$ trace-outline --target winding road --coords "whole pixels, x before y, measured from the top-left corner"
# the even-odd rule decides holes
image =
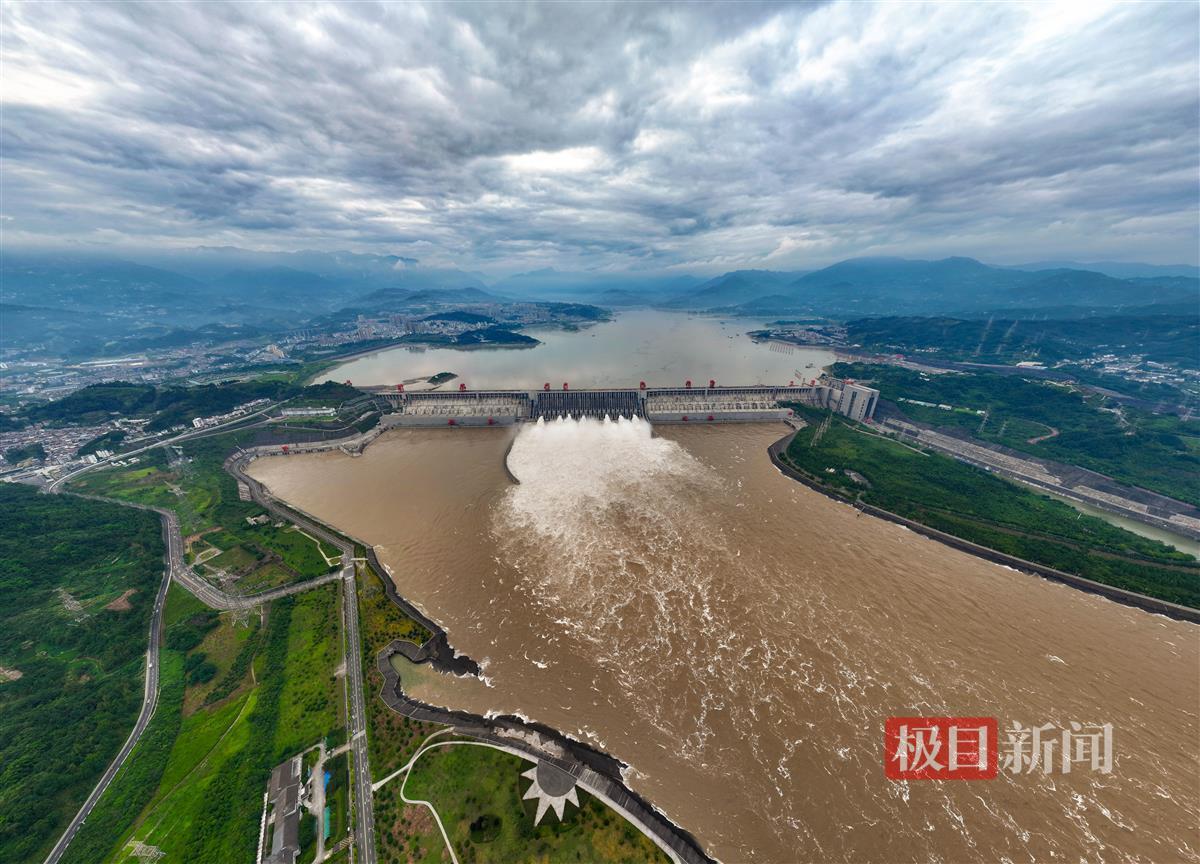
[[[249,486],[254,501],[278,518],[287,520],[340,550],[344,564],[342,571],[252,595],[236,595],[223,592],[195,573],[184,560],[184,543],[176,514],[170,510],[107,498],[95,498],[111,503],[157,513],[162,520],[167,552],[163,578],[155,600],[148,639],[144,696],[141,712],[128,738],[46,858],[43,864],[58,864],[89,815],[129,757],[154,716],[159,696],[159,647],[162,640],[163,611],[169,586],[174,580],[212,609],[243,610],[341,579],[343,591],[344,658],[347,672],[345,687],[345,711],[353,759],[356,860],[369,864],[376,864],[372,787],[366,733],[366,714],[363,692],[361,647],[352,545],[311,521],[277,504],[258,482],[243,473],[245,458],[239,454],[226,461],[225,469]],[[49,492],[61,492],[63,482],[106,465],[101,461],[60,478],[48,487]],[[165,446],[178,438],[151,446]]]

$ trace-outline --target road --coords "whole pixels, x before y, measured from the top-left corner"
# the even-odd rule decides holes
[[[58,492],[63,484],[85,473],[108,466],[115,461],[124,460],[156,448],[167,446],[189,439],[208,436],[245,422],[253,418],[265,414],[281,403],[272,403],[258,411],[230,421],[200,430],[187,431],[171,438],[158,441],[136,449],[120,453],[94,463],[85,465],[54,480],[47,485],[47,492]]]
[[[345,565],[341,571],[300,583],[246,596],[227,594],[193,572],[184,559],[184,544],[177,516],[173,511],[111,499],[98,499],[156,513],[162,518],[167,550],[167,565],[156,599],[150,628],[144,700],[141,713],[126,742],[47,857],[44,864],[57,864],[143,734],[157,707],[159,691],[159,646],[162,634],[162,614],[170,582],[176,581],[209,607],[221,610],[243,610],[341,579],[343,588],[344,644],[346,667],[346,715],[353,761],[356,859],[368,864],[377,864],[373,814],[373,798],[366,733],[366,720],[353,549],[346,541],[306,518],[281,507],[257,482],[242,472],[243,461],[235,458],[226,462],[226,469],[249,486],[253,499],[278,518],[287,520],[340,550]],[[62,482],[105,465],[101,461],[66,476],[48,486],[51,492],[60,491]]]
[[[174,568],[169,558],[154,604],[149,631],[144,694],[141,711],[133,729],[120,750],[53,848],[45,860],[46,864],[57,864],[101,797],[125,762],[152,719],[157,706],[159,691],[159,649],[162,633],[163,611]],[[169,534],[164,525],[164,531]]]
[[[347,730],[352,756],[356,862],[371,864],[377,863],[373,811],[373,796],[366,728],[366,715],[362,667],[362,652],[358,613],[353,546],[341,537],[333,534],[319,523],[292,509],[282,507],[259,482],[244,472],[249,456],[240,452],[226,461],[226,470],[249,488],[252,500],[276,517],[287,520],[340,551],[344,565],[341,573],[322,579],[341,578],[343,587],[343,646],[346,669],[345,690]]]
[[[345,568],[343,583],[343,604],[345,629],[347,722],[353,760],[356,847],[362,864],[376,864],[376,855],[373,810],[373,795],[366,728],[366,717],[363,690],[361,645],[358,627],[358,616],[354,567],[352,562]],[[348,554],[344,560],[351,560]]]

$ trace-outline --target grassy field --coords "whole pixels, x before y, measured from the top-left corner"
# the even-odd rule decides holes
[[[129,734],[141,707],[148,619],[164,572],[160,520],[153,514],[67,496],[44,495],[27,486],[0,483],[0,693],[0,861],[41,860]]]
[[[209,614],[192,596],[173,588],[165,615],[168,642],[196,645],[185,651],[170,651],[172,678],[164,662],[164,699],[153,725],[162,729],[153,748],[140,746],[113,788],[121,794],[126,773],[139,778],[146,791],[140,800],[134,790],[123,792],[121,813],[104,797],[98,807],[105,833],[96,832],[79,850],[77,861],[134,862],[131,843],[139,841],[161,849],[170,860],[217,864],[238,860],[251,860],[257,838],[262,795],[271,769],[282,759],[316,743],[340,726],[341,683],[336,674],[341,658],[337,587],[325,586],[272,603],[263,620],[258,613],[222,613],[210,630],[203,621]],[[218,668],[206,684],[184,686],[182,669],[188,657],[201,653]],[[177,698],[165,698],[173,687],[179,690]],[[189,633],[202,629],[199,641]]]
[[[377,655],[387,645],[398,637],[421,645],[430,638],[430,632],[409,617],[387,597],[380,577],[366,564],[357,564],[357,588],[363,645],[364,684],[367,692],[368,739],[373,780],[380,780],[403,765],[426,736],[440,727],[434,724],[411,720],[389,709],[378,695],[383,687],[383,677],[377,667]]]
[[[160,448],[144,453],[139,464],[86,474],[73,484],[76,491],[171,509],[178,514],[191,561],[203,550],[216,549],[221,553],[196,566],[198,571],[214,578],[222,573],[235,579],[230,589],[250,593],[323,575],[336,567],[337,551],[287,525],[277,526],[271,522],[252,525],[245,520],[263,515],[264,511],[256,504],[239,500],[236,481],[223,469],[223,460],[245,433],[236,432],[185,442],[177,448]]]
[[[784,455],[787,462],[833,494],[868,503],[937,529],[1008,554],[1098,581],[1190,606],[1200,606],[1200,567],[1194,558],[1165,545],[1118,528],[1098,518],[1083,515],[1067,505],[943,455],[920,452],[834,417],[825,434],[817,435],[820,417],[810,417],[812,424],[798,432]],[[855,471],[871,485],[863,487],[845,472]]]
[[[567,803],[562,823],[551,813],[543,817],[541,824],[534,826],[535,802],[521,799],[530,781],[519,776],[534,764],[508,753],[465,743],[430,749],[418,759],[403,789],[408,798],[429,801],[435,806],[461,862],[500,864],[517,861],[647,862],[668,860],[658,847],[628,821],[579,788],[580,808]],[[381,847],[380,862],[404,861],[414,839],[419,845],[421,861],[442,860],[435,851],[442,844],[428,839],[428,832],[402,840],[393,837],[395,820],[390,823],[377,820],[389,840],[386,854]],[[380,789],[393,813],[397,813],[400,789],[397,781]],[[417,816],[409,811],[410,822]]]
[[[287,646],[288,668],[280,695],[280,717],[276,737],[276,751],[284,754],[297,752],[321,740],[327,732],[342,725],[340,714],[342,699],[341,680],[337,673],[341,660],[339,589],[335,583],[297,595]]]
[[[1071,386],[990,373],[930,375],[895,367],[855,364],[835,364],[834,374],[866,382],[880,389],[881,397],[891,401],[910,399],[953,406],[954,411],[897,401],[898,407],[913,420],[938,427],[961,429],[974,437],[1042,457],[1082,467],[1200,506],[1200,420],[1185,421],[1172,415],[1157,415],[1127,407],[1117,408],[1102,396],[1086,396]]]

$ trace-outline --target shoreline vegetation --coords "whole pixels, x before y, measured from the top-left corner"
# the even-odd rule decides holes
[[[1200,623],[1199,565],[1192,557],[1092,517],[1081,516],[1066,505],[942,456],[920,451],[807,406],[794,406],[809,425],[775,443],[768,451],[773,462],[784,474],[866,513],[898,523],[978,557],[1037,574],[1153,612]],[[481,736],[537,732],[593,768],[617,765],[615,779],[609,769],[600,774],[641,806],[688,852],[687,859],[707,860],[693,837],[632,794],[621,782],[617,760],[549,728],[508,717],[483,718],[424,705],[405,696],[390,663],[397,640],[406,637],[415,650],[399,651],[406,659],[456,671],[472,661],[454,654],[443,630],[397,597],[392,580],[369,549],[358,547],[367,564],[360,572],[360,591],[375,576],[386,597],[391,625],[396,614],[412,622],[385,639],[364,620],[364,657],[371,693],[368,714],[384,713],[411,733],[389,757],[372,748],[388,765],[410,748],[431,723],[472,724]],[[232,504],[239,475],[235,460],[222,461],[216,451],[245,443],[243,433],[231,432],[197,442],[200,451],[190,454],[201,474],[221,474],[202,485],[208,493],[199,511],[220,511]],[[166,653],[163,671],[183,659]],[[320,442],[320,449],[337,447],[340,439]],[[143,487],[128,497],[136,499],[152,492]],[[383,730],[370,720],[368,725],[375,734]]]
[[[1138,487],[1194,505],[1200,505],[1200,423],[1167,414],[1159,415],[1128,405],[1117,407],[1110,399],[1074,384],[980,371],[926,376],[910,369],[891,366],[838,363],[832,369],[833,376],[861,381],[879,389],[889,414],[902,413],[908,420],[1040,458],[1093,471],[1127,486]]]
[[[783,473],[836,500],[848,503],[862,511],[903,525],[973,555],[1061,582],[1144,610],[1200,623],[1200,564],[1192,556],[1077,511],[1068,505],[940,454],[918,450],[825,412],[802,406],[792,406],[809,425],[773,444],[769,451],[771,460]]]
[[[633,834],[654,835],[675,849],[685,862],[711,862],[695,839],[629,790],[620,778],[621,762],[551,728],[512,717],[483,717],[424,705],[401,694],[398,678],[390,688],[381,676],[380,666],[388,664],[398,642],[408,649],[398,652],[411,661],[430,663],[433,667],[456,674],[478,670],[473,660],[455,653],[442,629],[396,593],[394,584],[371,549],[348,538],[362,562],[357,568],[360,605],[365,601],[363,626],[364,674],[371,696],[367,703],[369,747],[382,764],[373,765],[372,775],[411,751],[438,724],[470,728],[475,737],[488,737],[525,751],[528,759],[547,757],[540,747],[530,747],[530,736],[541,737],[549,748],[566,753],[601,778],[605,793],[626,808],[615,813],[615,819],[628,818],[631,807],[641,823],[624,828],[626,841]],[[214,613],[208,613],[196,644],[186,645],[191,654],[168,647],[163,657],[165,711],[158,712],[145,736],[115,781],[112,794],[103,797],[79,838],[68,849],[66,860],[82,860],[94,855],[121,857],[142,831],[152,838],[160,819],[147,828],[143,820],[150,818],[166,793],[161,790],[138,797],[131,787],[132,777],[147,780],[152,791],[173,763],[163,761],[181,747],[182,735],[196,721],[189,721],[190,712],[211,710],[203,694],[215,685],[223,696],[211,709],[233,714],[226,719],[238,725],[243,719],[240,708],[256,696],[259,683],[247,693],[244,676],[230,688],[219,689],[231,673],[224,670],[229,661],[244,675],[253,673],[248,665],[236,661],[247,654],[234,643],[224,655],[212,642],[229,642],[232,637],[225,632],[235,623],[228,613],[219,616],[224,629],[208,632],[218,619]],[[211,527],[217,514],[242,515],[241,508],[262,507],[278,519],[291,520],[290,508],[271,499],[238,502],[237,482],[260,485],[240,472],[239,459],[219,459],[221,453],[247,443],[242,432],[230,432],[182,445],[203,491],[198,507],[185,507],[195,527]],[[147,483],[140,465],[139,470],[102,470],[99,477],[76,480],[87,488],[98,483],[110,494],[116,492],[133,504],[146,497],[165,507],[186,503],[188,490],[180,489],[162,501],[158,483]],[[202,861],[212,849],[234,841],[219,831],[211,831],[212,807],[193,808],[183,815],[184,823],[162,817],[185,833],[188,850],[198,852]],[[308,592],[272,602],[263,610],[269,627],[279,604],[287,609],[308,599]],[[545,822],[534,835],[569,836],[570,818],[563,824]],[[204,843],[186,817],[193,809],[211,835]],[[203,608],[191,595],[173,587],[172,595],[184,595],[170,605]],[[242,635],[246,645],[262,643],[255,628]],[[379,734],[402,733],[380,750]],[[423,721],[395,708],[399,702],[423,715]],[[257,784],[238,787],[242,795],[257,794]],[[129,474],[133,485],[127,486],[113,475]],[[262,712],[247,709],[251,726]],[[371,621],[379,621],[388,633],[380,634]],[[270,765],[259,766],[256,759],[255,772],[269,771]],[[127,806],[137,797],[131,808],[112,806],[117,799]],[[595,823],[594,813],[580,824],[584,826]],[[281,748],[270,756],[276,761],[284,755]],[[336,447],[339,441],[325,441],[322,447]],[[338,537],[344,534],[317,522]],[[178,722],[180,702],[184,717],[182,725]],[[263,677],[256,658],[252,668]],[[239,824],[239,832],[248,835],[248,828]],[[612,818],[602,820],[605,826],[612,826]],[[168,620],[185,617],[168,613]],[[373,614],[369,608],[384,606]]]

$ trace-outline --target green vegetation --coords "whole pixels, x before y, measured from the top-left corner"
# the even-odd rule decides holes
[[[330,774],[330,779],[325,791],[330,823],[327,827],[328,835],[327,845],[332,845],[340,841],[349,830],[350,803],[349,790],[349,753],[342,753],[325,761],[324,770]]]
[[[232,432],[189,440],[175,446],[147,451],[136,465],[93,472],[83,475],[72,488],[85,493],[171,509],[178,514],[191,562],[196,560],[200,552],[210,547],[220,552],[214,557],[205,556],[195,569],[213,576],[221,572],[236,579],[236,589],[248,594],[319,576],[337,569],[336,552],[290,526],[276,527],[256,503],[239,500],[237,482],[223,468],[225,457],[240,443],[245,443],[252,432]],[[257,519],[259,524],[248,524],[247,519]]]
[[[957,427],[982,440],[1001,444],[1020,451],[1094,470],[1127,484],[1139,486],[1200,506],[1200,421],[1185,421],[1175,417],[1110,406],[1103,397],[1082,395],[1078,390],[1061,384],[990,373],[926,375],[897,367],[837,363],[833,368],[834,375],[864,380],[879,388],[882,398],[895,402],[902,411],[916,421],[940,427]],[[899,399],[910,399],[953,406],[954,411],[920,406]]]
[[[46,495],[18,484],[0,484],[0,697],[0,853],[2,861],[41,860],[130,733],[141,706],[146,641],[154,599],[164,572],[160,520],[153,514],[72,497]]]
[[[79,448],[76,455],[81,456],[95,453],[100,450],[116,450],[124,441],[126,434],[123,430],[116,429],[102,434],[94,438]]]
[[[287,643],[287,662],[289,671],[279,692],[279,720],[275,743],[276,752],[284,755],[297,752],[322,740],[327,732],[339,727],[339,707],[341,703],[341,686],[336,671],[341,661],[341,642],[339,628],[339,587],[335,584],[314,589],[297,596]]]
[[[428,383],[434,385],[445,383],[458,377],[456,373],[444,371],[435,374],[427,379]]]
[[[180,732],[184,691],[183,659],[179,652],[160,651],[160,697],[155,715],[125,764],[68,847],[61,864],[92,864],[101,860],[113,848],[114,838],[122,836],[128,829],[134,815],[145,807],[162,781],[163,775]]]
[[[398,340],[400,344],[417,344],[453,347],[457,346],[472,347],[487,345],[502,345],[532,347],[539,344],[539,340],[503,326],[494,325],[466,331],[455,335],[434,333],[407,333]]]
[[[536,802],[521,799],[530,781],[519,776],[532,764],[509,753],[470,744],[456,744],[428,749],[415,763],[403,791],[409,798],[427,800],[434,805],[462,863],[529,861],[647,862],[668,860],[657,846],[624,818],[581,789],[576,790],[581,806],[567,805],[562,823],[551,812],[535,827]],[[433,820],[400,801],[400,780],[384,785],[377,795],[377,833],[382,864],[405,861],[441,861],[443,844],[435,825],[430,833],[423,824]]]
[[[189,424],[195,418],[224,414],[241,405],[260,399],[276,401],[295,398],[305,404],[335,404],[364,394],[349,386],[333,383],[304,387],[297,383],[301,379],[293,373],[293,377],[262,378],[244,381],[231,381],[193,386],[172,385],[164,387],[126,382],[111,382],[91,385],[47,404],[30,407],[25,414],[29,420],[45,422],[53,426],[94,424],[115,418],[152,418],[146,428],[152,432]]]
[[[458,334],[454,339],[454,344],[464,346],[484,345],[489,344],[524,346],[532,347],[540,343],[538,339],[513,331],[501,326],[490,326]]]
[[[425,321],[434,321],[453,322],[471,324],[492,324],[497,320],[490,316],[462,310],[452,310],[432,313],[421,319]]]
[[[43,462],[47,455],[43,445],[39,442],[33,442],[25,445],[12,447],[5,450],[3,455],[6,462],[13,466],[30,459],[35,459]]]
[[[204,705],[210,705],[224,700],[238,688],[245,679],[246,673],[261,646],[262,629],[257,618],[252,621],[250,630],[240,642],[236,655],[214,687],[203,696]]]
[[[143,778],[145,795],[128,797],[123,816],[113,812],[107,793],[96,810],[104,816],[105,828],[77,850],[77,861],[133,862],[131,842],[140,841],[159,847],[171,859],[201,864],[253,859],[263,795],[270,772],[278,762],[312,745],[339,727],[340,682],[334,675],[340,659],[336,586],[326,586],[273,602],[262,624],[259,613],[221,613],[218,625],[205,633],[203,640],[187,653],[168,651],[174,664],[170,686],[179,688],[179,695],[163,702],[153,724],[165,726],[152,752],[140,745],[112,788],[123,788],[126,773]],[[201,653],[217,668],[216,681],[237,678],[220,699],[203,698],[212,683],[183,684],[187,661]],[[199,609],[191,595],[171,593],[166,618],[170,630],[191,628]],[[164,676],[164,697],[169,680]]]
[[[1191,556],[1078,512],[1067,505],[945,456],[923,453],[845,422],[840,418],[801,409],[814,422],[797,433],[784,455],[786,461],[827,491],[844,498],[857,499],[953,535],[1014,556],[1108,584],[1193,607],[1200,607],[1200,566]],[[870,484],[863,487],[845,472],[855,471]],[[823,433],[821,419],[830,420]]]
[[[298,864],[311,864],[315,859],[317,833],[319,824],[317,818],[306,809],[301,809],[297,834],[301,849],[298,859]]]
[[[1109,352],[1144,354],[1148,360],[1191,367],[1196,365],[1196,346],[1200,339],[1200,319],[1195,315],[1127,315],[1071,319],[963,319],[943,317],[883,317],[847,321],[847,337],[850,342],[881,350],[926,351],[933,349],[941,357],[988,363],[1010,363],[1023,360],[1037,360],[1048,364],[1064,360],[1077,360]]]
[[[370,694],[378,694],[383,686],[383,677],[377,666],[377,657],[382,650],[395,639],[404,639],[420,645],[432,636],[424,627],[410,618],[387,597],[381,577],[366,563],[358,563],[357,568],[357,588],[363,646],[364,688]],[[373,780],[379,780],[401,767],[411,756],[424,738],[441,727],[405,717],[391,710],[377,695],[373,695],[366,704],[368,718],[367,731]],[[358,558],[364,550],[360,547],[355,553]]]

